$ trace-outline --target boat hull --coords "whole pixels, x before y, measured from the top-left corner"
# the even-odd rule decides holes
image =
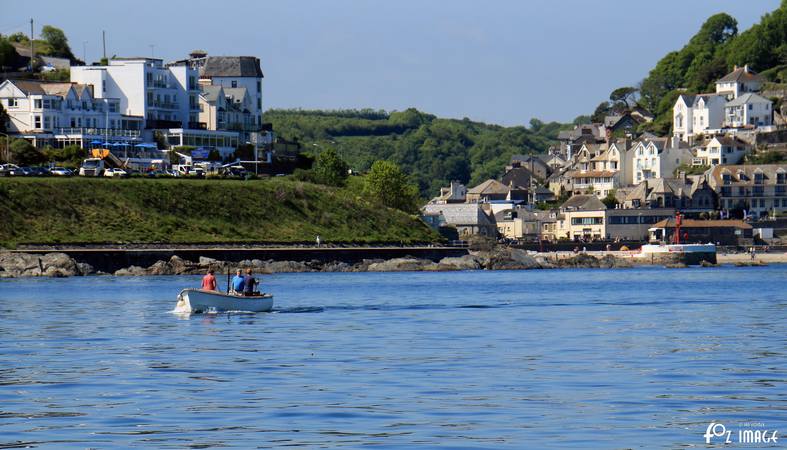
[[[224,293],[213,291],[207,291],[199,289],[184,289],[178,296],[178,302],[175,309],[176,312],[198,313],[236,311],[251,312],[268,312],[272,310],[273,306],[273,296],[269,294],[251,297],[231,295]]]

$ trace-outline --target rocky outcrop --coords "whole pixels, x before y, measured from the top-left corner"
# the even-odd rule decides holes
[[[467,255],[460,257],[447,257],[440,260],[438,264],[438,270],[445,271],[474,270],[478,270],[482,267],[477,257],[473,255]]]
[[[78,263],[75,260],[64,253],[50,253],[42,255],[4,252],[0,254],[0,277],[4,278],[25,277],[45,276],[50,277],[65,277],[86,275],[94,273],[93,267],[88,264]]]
[[[114,274],[116,276],[140,276],[149,274],[147,269],[137,266],[132,265],[130,267],[117,270]]]
[[[516,270],[539,269],[543,268],[542,264],[534,257],[530,255],[524,250],[511,248],[499,248],[493,251],[488,251],[474,252],[473,254],[477,259],[481,267],[490,270]]]
[[[416,271],[437,270],[438,266],[437,264],[430,260],[411,258],[396,258],[386,261],[370,264],[367,270],[370,272],[382,272],[405,271]]]

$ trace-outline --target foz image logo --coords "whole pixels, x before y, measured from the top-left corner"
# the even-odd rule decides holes
[[[736,434],[732,429],[727,429],[725,425],[721,423],[711,422],[708,426],[703,436],[706,444],[711,444],[714,438],[721,438],[715,442],[726,444],[738,443],[747,444],[776,444],[778,441],[778,430],[773,430],[761,429],[765,425],[761,423],[749,423],[741,424],[741,429],[738,429]]]

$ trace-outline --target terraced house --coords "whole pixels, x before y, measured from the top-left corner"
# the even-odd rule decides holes
[[[94,97],[94,86],[85,84],[70,82],[45,82],[29,80],[6,80],[0,84],[0,102],[9,115],[8,131],[29,140],[39,148],[48,145],[59,147],[67,145],[78,145],[85,147],[93,140],[98,139],[129,140],[139,136],[140,131],[143,127],[143,117],[121,114],[120,99],[107,97],[99,98]]]
[[[770,164],[766,165],[719,165],[710,170],[709,182],[719,195],[719,204],[721,208],[729,211],[738,210],[756,218],[766,216],[770,214],[784,214],[787,210],[787,164]]]

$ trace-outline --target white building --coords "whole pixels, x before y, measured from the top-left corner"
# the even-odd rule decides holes
[[[227,93],[227,89],[244,88],[249,96],[253,125],[245,125],[245,131],[259,131],[262,124],[262,82],[263,74],[260,64],[260,59],[252,56],[207,56],[189,60],[191,66],[199,68],[200,83],[223,87]]]
[[[726,103],[725,108],[725,125],[732,128],[747,127],[759,127],[772,125],[772,120],[773,114],[771,101],[755,93],[746,93]]]
[[[199,94],[198,71],[187,64],[164,65],[161,59],[151,58],[114,58],[105,66],[75,66],[71,68],[71,81],[91,85],[96,98],[117,98],[120,102],[120,112],[124,114],[144,117],[146,128],[201,128],[198,123],[199,107],[198,98]]]
[[[748,64],[743,67],[735,66],[734,70],[720,79],[716,83],[716,93],[726,96],[728,100],[736,99],[744,93],[753,92],[759,92],[765,80],[763,77],[749,69]]]
[[[641,140],[631,148],[632,156],[632,179],[626,184],[638,184],[644,180],[659,178],[671,177],[678,166],[682,164],[689,164],[692,160],[692,154],[688,147],[672,146],[668,146],[669,142],[666,138]]]
[[[717,129],[721,128],[724,122],[724,114],[725,104],[727,100],[725,96],[716,94],[700,94],[698,95],[680,95],[677,100],[673,108],[673,135],[685,142],[689,142],[692,137],[709,129]]]
[[[29,139],[37,146],[49,145],[58,146],[76,144],[84,147],[92,140],[101,138],[102,143],[111,137],[115,142],[139,137],[143,118],[124,115],[120,112],[120,101],[116,98],[94,98],[92,86],[77,83],[61,82],[44,82],[28,80],[6,80],[0,84],[0,102],[9,115],[8,131]]]
[[[713,166],[719,164],[737,164],[743,157],[747,153],[751,150],[751,145],[744,141],[732,136],[715,136],[706,145],[697,148],[696,155],[692,160],[692,165],[697,166]]]

